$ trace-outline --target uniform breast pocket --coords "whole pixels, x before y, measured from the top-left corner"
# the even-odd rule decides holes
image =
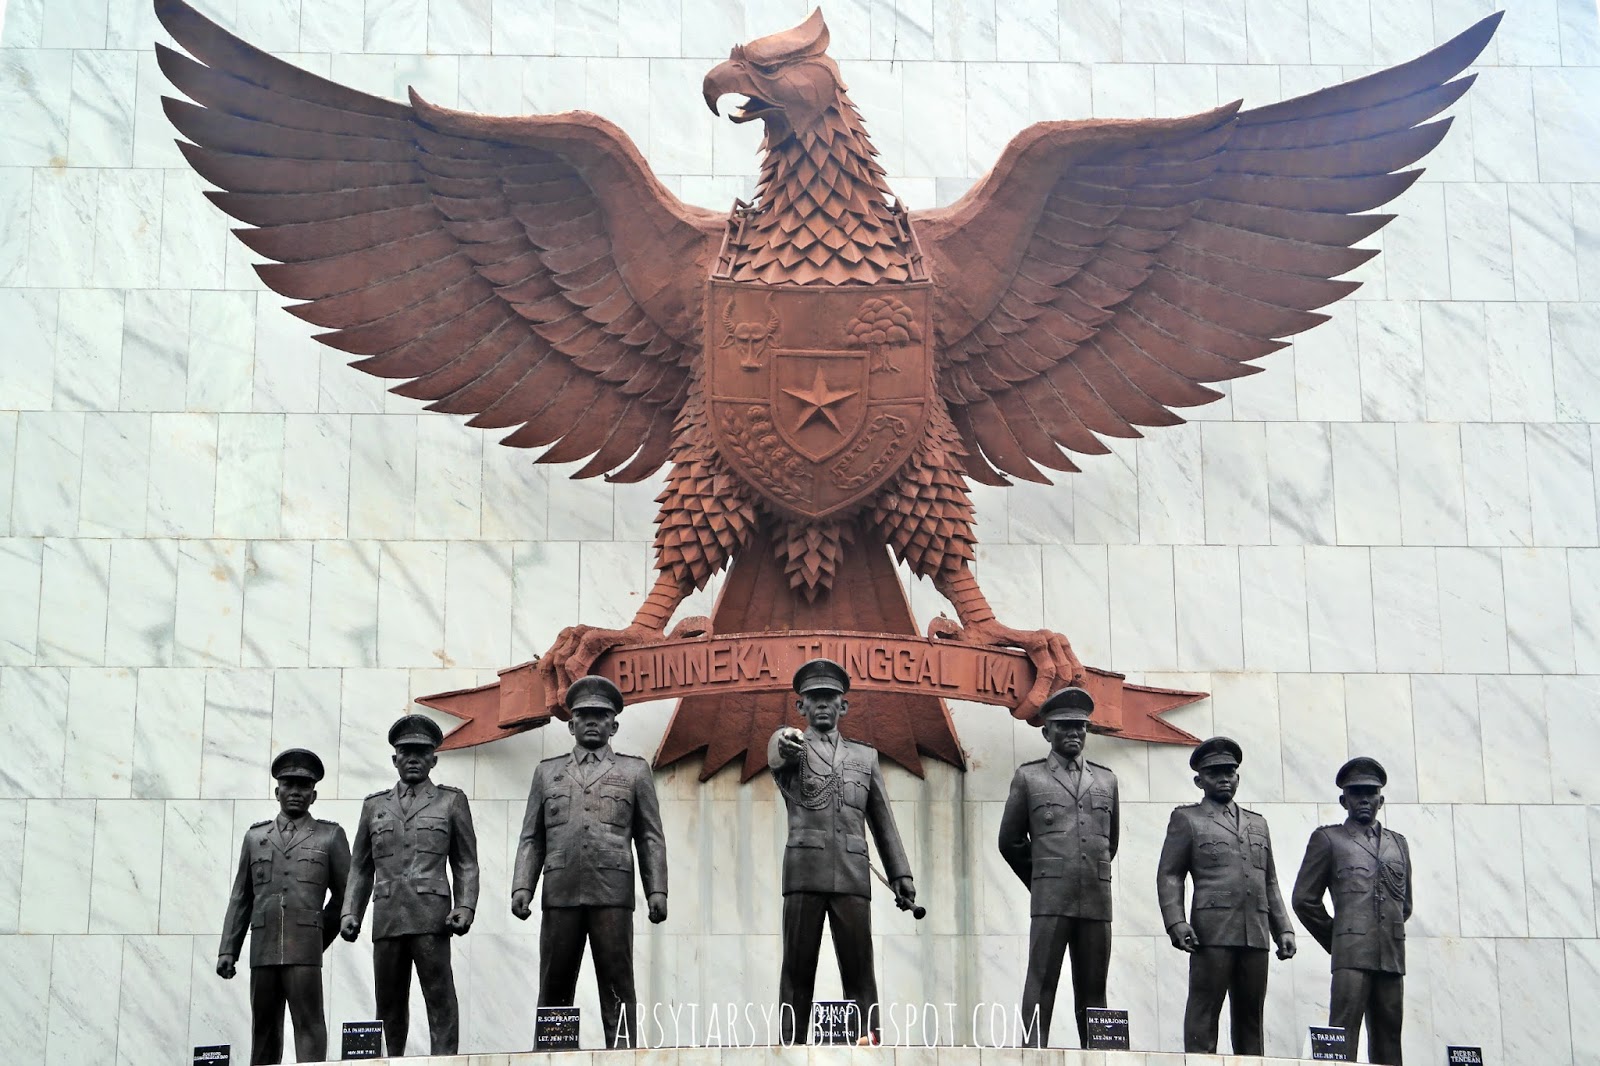
[[[1258,869],[1267,869],[1270,851],[1267,838],[1259,836],[1251,836],[1248,841],[1251,864]]]
[[[1049,801],[1041,801],[1033,804],[1030,817],[1030,831],[1034,836],[1065,831],[1068,822],[1072,820],[1069,811],[1065,806]]]
[[[569,796],[562,794],[548,796],[544,802],[544,815],[547,826],[558,826],[566,823],[570,819],[571,801]]]
[[[842,798],[847,805],[858,810],[865,810],[870,789],[870,779],[865,775],[846,771],[842,783],[843,793]]]
[[[1204,839],[1197,842],[1197,850],[1200,866],[1217,867],[1225,866],[1228,862],[1230,848],[1228,842],[1220,839]]]
[[[1335,872],[1333,891],[1338,894],[1362,894],[1370,891],[1372,883],[1372,871],[1364,865],[1351,864],[1338,867]]]
[[[449,841],[449,824],[447,820],[436,818],[417,818],[414,823],[416,844],[419,851],[434,853],[444,853],[448,851]]]
[[[302,849],[296,853],[296,875],[299,881],[323,884],[327,883],[327,864],[326,853],[322,851],[307,851]]]
[[[386,820],[374,822],[371,832],[371,844],[373,855],[377,857],[386,857],[394,853],[397,846],[394,822]]]
[[[272,864],[270,854],[255,856],[252,860],[250,869],[252,884],[257,886],[269,883],[272,877]]]
[[[1097,792],[1092,792],[1089,798],[1089,803],[1092,821],[1096,832],[1105,835],[1109,835],[1112,809],[1112,801],[1110,795]]]
[[[614,826],[623,827],[630,825],[633,811],[632,793],[629,789],[617,787],[602,787],[600,791],[601,807],[601,815],[605,822]]]

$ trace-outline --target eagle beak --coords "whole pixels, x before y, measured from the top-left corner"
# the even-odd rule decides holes
[[[739,64],[732,60],[726,60],[708,72],[703,81],[703,97],[710,111],[715,115],[720,115],[718,108],[718,100],[723,96],[733,92],[748,91],[742,88],[747,80]]]

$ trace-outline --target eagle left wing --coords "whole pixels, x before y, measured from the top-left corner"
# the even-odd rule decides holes
[[[1008,484],[1005,475],[1047,482],[1039,467],[1076,471],[1064,448],[1091,455],[1108,451],[1099,436],[1137,437],[1138,427],[1182,423],[1172,408],[1208,403],[1222,395],[1205,385],[1260,371],[1249,361],[1286,346],[1285,338],[1327,320],[1314,310],[1349,294],[1359,283],[1334,280],[1377,253],[1350,247],[1395,217],[1367,212],[1405,191],[1422,171],[1403,171],[1439,143],[1451,120],[1426,122],[1465,93],[1475,76],[1454,79],[1486,46],[1502,17],[1495,13],[1444,45],[1408,63],[1282,103],[1241,112],[1237,103],[1179,120],[1048,122],[1028,127],[1011,142],[987,177],[950,207],[911,215],[934,277],[940,350],[939,389],[967,446],[966,471],[981,483]]]
[[[702,283],[725,225],[721,215],[683,204],[662,186],[624,132],[597,116],[580,113],[499,118],[451,111],[412,96],[409,104],[372,97],[303,71],[244,42],[197,13],[185,0],[154,0],[157,16],[193,59],[158,44],[159,67],[191,101],[163,100],[190,164],[221,191],[206,194],[223,210],[252,227],[234,231],[247,246],[276,263],[256,267],[271,289],[299,301],[290,313],[328,329],[318,341],[361,358],[352,365],[377,377],[409,379],[392,391],[431,402],[428,409],[474,416],[468,424],[489,429],[517,427],[501,442],[514,447],[546,447],[538,462],[588,461],[573,476],[637,482],[666,461],[699,344]]]

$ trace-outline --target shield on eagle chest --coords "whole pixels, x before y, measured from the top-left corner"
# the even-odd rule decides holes
[[[934,394],[928,284],[808,289],[714,280],[709,283],[705,359],[710,429],[721,456],[778,509],[803,518],[823,518],[866,500],[902,467],[922,438]]]

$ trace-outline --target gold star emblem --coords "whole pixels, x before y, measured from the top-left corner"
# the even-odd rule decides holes
[[[816,367],[814,379],[808,390],[784,388],[784,393],[800,401],[806,408],[796,427],[796,432],[803,430],[814,420],[823,420],[830,424],[836,432],[843,434],[843,429],[832,408],[836,405],[857,395],[859,390],[832,391],[825,380],[821,365]]]

